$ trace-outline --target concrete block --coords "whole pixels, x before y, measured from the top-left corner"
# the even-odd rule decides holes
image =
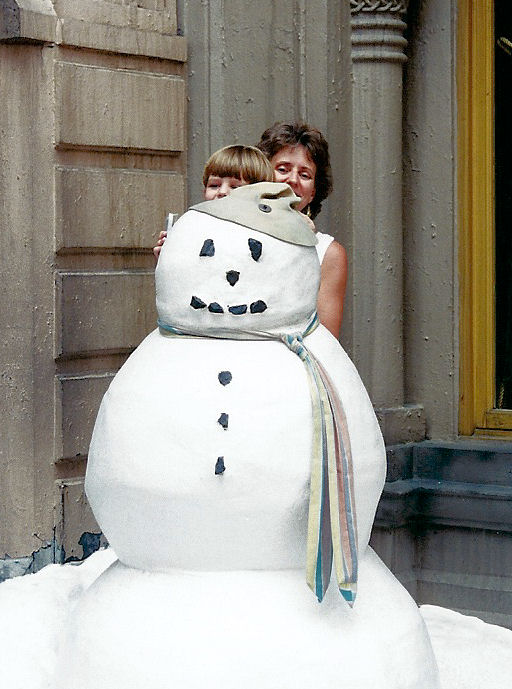
[[[414,450],[416,446],[414,443],[408,443],[404,444],[386,446],[387,466],[387,470],[386,481],[394,481],[411,478],[413,475],[413,462]]]
[[[56,380],[56,427],[55,431],[57,459],[84,458],[87,454],[98,409],[102,398],[114,376],[115,372],[68,375],[59,375]]]
[[[493,577],[512,577],[512,533],[475,529],[439,527],[424,534],[418,542],[419,563],[422,569],[427,570],[450,572],[462,577],[470,573],[474,576]]]
[[[429,479],[421,479],[417,495],[417,512],[416,521],[420,520],[429,525],[436,524],[459,526],[508,532],[512,532],[512,487],[506,486],[440,481]]]
[[[53,42],[57,40],[57,33],[58,19],[53,4],[50,0],[10,0],[10,2],[1,2],[0,7],[0,41],[8,41]]]
[[[449,481],[464,481],[469,483],[492,484],[507,486],[512,486],[512,455],[510,443],[506,441],[472,441],[461,441],[440,443],[429,441],[416,445],[414,449],[414,469],[415,475],[427,478]]]
[[[419,482],[414,479],[405,479],[386,483],[381,497],[378,506],[375,519],[375,524],[380,527],[387,528],[412,527],[419,514],[418,505]]]
[[[416,598],[416,582],[417,578],[416,569],[416,541],[414,535],[406,528],[390,529],[380,528],[374,525],[370,541],[370,545],[398,579],[406,588],[413,597]]]
[[[56,528],[57,540],[60,546],[62,561],[80,560],[89,555],[95,549],[106,544],[105,540],[89,506],[84,490],[84,478],[66,479],[57,482],[58,500],[58,512]]]
[[[386,483],[377,511],[376,520],[377,525],[395,527],[409,525],[416,530],[422,531],[435,525],[451,525],[508,532],[512,530],[512,487],[417,478]]]
[[[72,17],[83,22],[124,27],[130,26],[148,31],[171,34],[176,32],[176,4],[175,0],[164,3],[153,0],[139,1],[136,5],[132,4],[112,2],[111,0],[97,0],[88,3],[83,0],[55,0],[55,7],[60,18]]]
[[[423,407],[415,404],[401,406],[385,408],[377,408],[375,411],[386,445],[393,445],[401,443],[405,443],[418,442],[425,439],[426,431],[426,422]]]
[[[473,610],[473,613],[480,617],[482,612],[497,613],[504,617],[507,626],[511,627],[512,619],[512,593],[509,580],[507,589],[495,588],[499,585],[496,581],[493,588],[485,587],[477,580],[472,583],[469,578],[465,584],[461,584],[444,573],[428,572],[422,572],[421,577],[418,581],[418,603],[423,604],[427,603],[460,610],[466,609],[469,604]]]
[[[161,34],[129,27],[118,27],[105,24],[88,24],[76,19],[66,17],[60,20],[60,37],[59,44],[84,47],[108,52],[113,51],[130,55],[140,55],[182,62],[187,60],[186,39],[181,36]]]
[[[170,172],[100,168],[94,169],[84,169],[57,167],[56,172],[56,250],[83,248],[147,248],[153,246],[169,212],[182,213],[184,209],[184,179],[182,175]]]
[[[102,68],[66,62],[58,62],[55,67],[56,124],[55,140],[57,145],[65,147],[87,147],[97,149],[120,149],[177,152],[183,151],[185,146],[185,84],[182,78],[172,75],[159,75]]]
[[[141,341],[156,325],[156,314],[153,270],[123,270],[122,271],[88,272],[59,272],[56,276],[56,298],[57,322],[61,325],[56,334],[56,357],[84,356],[102,352],[126,352],[136,347]]]

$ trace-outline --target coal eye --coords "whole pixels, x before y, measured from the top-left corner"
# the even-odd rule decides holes
[[[262,244],[260,241],[250,238],[249,238],[248,242],[252,258],[257,262],[261,256],[262,252]]]
[[[265,213],[270,213],[272,210],[271,206],[267,204],[261,203],[258,205],[259,210]]]
[[[213,240],[211,239],[206,239],[204,242],[199,255],[202,256],[212,257],[215,253],[215,249]]]

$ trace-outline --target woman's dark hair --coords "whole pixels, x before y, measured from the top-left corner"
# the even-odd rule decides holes
[[[321,204],[325,200],[332,190],[332,175],[327,141],[319,130],[305,123],[295,122],[277,122],[264,131],[257,146],[266,156],[269,160],[284,147],[300,144],[305,147],[316,166],[315,185],[315,196],[309,205],[311,218],[315,218],[321,210]]]

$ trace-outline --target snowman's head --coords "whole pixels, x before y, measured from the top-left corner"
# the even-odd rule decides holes
[[[287,185],[264,182],[239,188],[224,198],[196,205],[181,217],[170,230],[160,256],[156,272],[157,307],[160,321],[179,329],[205,335],[217,335],[231,331],[256,332],[261,331],[274,333],[303,331],[315,311],[320,275],[320,267],[315,247],[316,237],[305,218],[293,208],[299,200]]]

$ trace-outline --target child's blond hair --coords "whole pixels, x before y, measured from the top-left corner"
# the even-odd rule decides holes
[[[209,176],[224,177],[232,177],[240,179],[249,184],[265,181],[273,181],[273,170],[268,158],[257,148],[252,146],[236,145],[231,145],[222,148],[212,154],[205,164],[203,175],[203,184],[206,188]]]

